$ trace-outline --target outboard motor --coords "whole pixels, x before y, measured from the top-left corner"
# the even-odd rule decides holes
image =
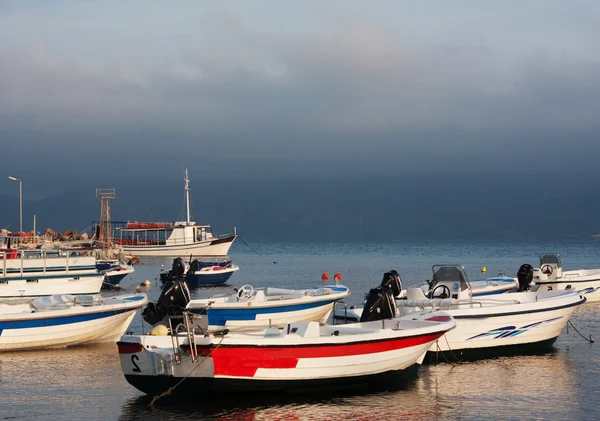
[[[534,273],[534,269],[531,265],[527,264],[523,264],[519,269],[517,274],[517,278],[519,283],[519,291],[522,292],[528,290],[533,279]]]
[[[192,274],[196,271],[197,271],[200,266],[200,263],[197,258],[190,263],[190,266],[188,270],[188,273]]]
[[[180,277],[175,277],[167,281],[159,298],[156,304],[152,303],[148,303],[142,314],[143,319],[149,324],[154,325],[164,319],[165,316],[180,315],[187,306],[191,298],[190,293],[184,280]]]
[[[402,290],[402,286],[399,274],[394,270],[384,273],[382,282],[378,287],[371,289],[367,297],[363,312],[360,319],[360,322],[388,319],[392,318],[396,316],[396,305],[395,300],[400,294]]]

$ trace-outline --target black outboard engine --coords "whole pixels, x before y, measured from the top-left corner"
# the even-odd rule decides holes
[[[191,274],[198,270],[200,266],[200,263],[197,258],[190,263],[190,266],[187,272]]]
[[[519,292],[527,291],[533,279],[534,271],[533,267],[528,264],[523,264],[519,269],[517,274],[517,278],[519,283]]]
[[[399,274],[394,270],[384,273],[383,279],[380,286],[370,290],[359,322],[379,320],[393,318],[396,314],[396,305],[395,300],[400,294],[402,290],[402,285]]]
[[[156,304],[152,303],[148,303],[142,314],[143,319],[149,324],[154,325],[162,320],[166,315],[180,315],[186,307],[191,298],[190,293],[184,280],[180,277],[175,277],[167,281],[159,298]]]
[[[182,258],[179,257],[175,259],[174,258],[172,268],[167,272],[161,272],[160,277],[161,281],[164,283],[177,278],[183,278],[185,274],[185,266],[184,262]]]

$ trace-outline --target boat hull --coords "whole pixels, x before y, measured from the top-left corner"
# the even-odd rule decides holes
[[[326,324],[336,302],[347,297],[350,293],[348,288],[340,286],[331,288],[335,291],[331,294],[312,297],[300,297],[296,299],[254,302],[217,303],[212,300],[192,300],[187,308],[193,313],[208,316],[209,330],[227,329],[261,329],[267,326],[283,327],[287,322],[294,321],[318,321]]]
[[[131,305],[112,306],[108,309],[96,309],[87,307],[79,311],[62,310],[37,312],[32,314],[33,317],[7,318],[0,316],[0,351],[32,350],[39,349],[59,348],[77,345],[116,342],[124,333],[130,324],[138,308],[148,301],[144,294],[135,299],[139,304]]]
[[[31,275],[26,278],[22,278],[0,279],[0,298],[23,297],[30,297],[59,294],[94,294],[99,292],[104,282],[104,275],[95,273],[97,274],[75,275]]]
[[[185,279],[186,283],[191,287],[195,287],[211,285],[221,285],[225,283],[230,279],[234,272],[235,271],[221,271],[207,274],[199,272],[194,274],[186,274]]]
[[[196,257],[222,257],[227,255],[231,246],[237,236],[231,236],[223,238],[189,244],[159,245],[147,245],[143,246],[125,245],[121,245],[125,251],[135,256],[144,257],[187,257],[191,256]]]
[[[301,393],[308,394],[327,392],[331,390],[348,390],[365,388],[369,391],[400,387],[418,377],[418,371],[421,364],[416,363],[404,369],[366,375],[355,376],[350,380],[346,378],[295,380],[282,380],[275,382],[268,380],[256,380],[209,378],[188,378],[176,388],[175,397],[184,398],[198,397],[199,391],[218,395],[235,393],[254,394],[262,394],[266,392],[273,394]],[[182,378],[164,375],[155,376],[149,375],[125,375],[125,379],[134,387],[146,394],[156,396],[161,394],[181,381]]]
[[[349,326],[326,326],[321,328],[314,322],[308,324],[290,323],[281,331],[272,327],[259,334],[237,334],[222,336],[196,337],[195,348],[199,358],[195,362],[191,359],[189,342],[182,336],[183,344],[177,340],[177,357],[171,336],[124,336],[118,344],[122,368],[126,378],[132,385],[145,393],[156,394],[163,392],[185,377],[187,385],[175,390],[175,394],[192,394],[198,397],[199,391],[225,393],[264,391],[277,392],[307,389],[314,387],[346,387],[366,383],[379,382],[387,376],[412,372],[422,363],[427,348],[455,324],[449,316],[443,316],[445,320],[442,324],[421,329],[413,329],[394,320]]]
[[[505,294],[486,298],[497,302],[489,307],[466,306],[462,308],[453,308],[440,305],[439,309],[453,316],[456,321],[456,328],[450,331],[428,350],[427,361],[438,361],[486,358],[528,352],[544,351],[551,347],[564,328],[575,310],[587,300],[584,296],[574,293],[561,299],[526,302],[523,297],[537,295],[531,292]],[[346,310],[346,316],[343,309],[337,309],[335,318],[342,321],[351,322],[360,319],[363,308],[351,308]],[[411,312],[410,302],[403,303],[399,301],[400,314],[407,314]],[[475,299],[473,303],[485,302],[486,297]],[[540,297],[546,296],[553,293],[541,293]],[[419,312],[423,307],[413,307]],[[565,294],[558,291],[556,295]],[[504,305],[498,305],[504,300]],[[449,304],[453,300],[446,300]],[[423,305],[425,301],[417,304]]]
[[[536,281],[537,291],[560,290],[575,290],[586,297],[588,303],[600,302],[600,274],[597,275],[586,279],[587,278],[564,277],[556,280],[546,281]]]
[[[134,270],[131,266],[131,268],[126,268],[109,271],[104,273],[105,278],[104,282],[105,286],[118,286],[123,279],[128,275],[134,272]]]

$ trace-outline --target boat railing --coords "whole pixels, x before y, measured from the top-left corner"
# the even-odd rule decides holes
[[[17,252],[12,251],[8,252],[4,251],[0,252],[0,260],[2,261],[0,277],[15,276],[22,276],[27,268],[25,265],[26,260],[35,259],[41,263],[34,272],[46,274],[49,268],[55,266],[56,259],[64,259],[64,270],[66,274],[70,274],[70,269],[71,259],[79,256],[83,253],[89,256],[89,252],[78,250],[60,249],[62,250],[20,250]],[[16,261],[20,262],[17,264],[9,264]],[[19,269],[17,272],[15,269]]]
[[[190,312],[184,312],[180,315],[170,316],[168,320],[172,343],[176,364],[180,364],[183,352],[182,352],[180,340],[181,336],[180,333],[185,333],[185,337],[187,338],[192,362],[196,362],[198,359],[198,355],[195,338],[196,334],[208,335],[207,331],[208,329],[207,321],[206,317],[196,315]],[[205,322],[199,324],[194,321],[199,320]]]

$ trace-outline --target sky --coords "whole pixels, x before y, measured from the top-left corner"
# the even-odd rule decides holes
[[[489,186],[508,192],[523,186],[560,197],[576,194],[584,196],[597,188],[600,120],[600,4],[596,1],[379,1],[225,1],[26,1],[0,0],[0,140],[5,174],[23,179],[25,198],[33,203],[69,194],[93,196],[96,187],[114,187],[129,192],[123,213],[136,214],[136,196],[165,194],[152,187],[180,189],[182,168],[189,167],[199,189],[214,189],[219,184],[256,191],[276,191],[285,203],[298,199],[290,186],[303,179],[302,192],[326,179],[333,185],[326,197],[343,201],[356,193],[351,186],[387,185],[373,201],[382,201],[396,184],[412,183],[419,191],[443,185],[467,196],[496,199]],[[15,197],[19,189],[6,176],[0,183],[0,196]],[[64,226],[64,217],[76,217],[68,209],[49,221]],[[567,234],[571,222],[556,215]],[[526,227],[527,221],[517,212],[513,219]],[[14,225],[14,212],[0,214]],[[600,229],[592,221],[580,231]],[[401,200],[424,200],[408,195]]]

